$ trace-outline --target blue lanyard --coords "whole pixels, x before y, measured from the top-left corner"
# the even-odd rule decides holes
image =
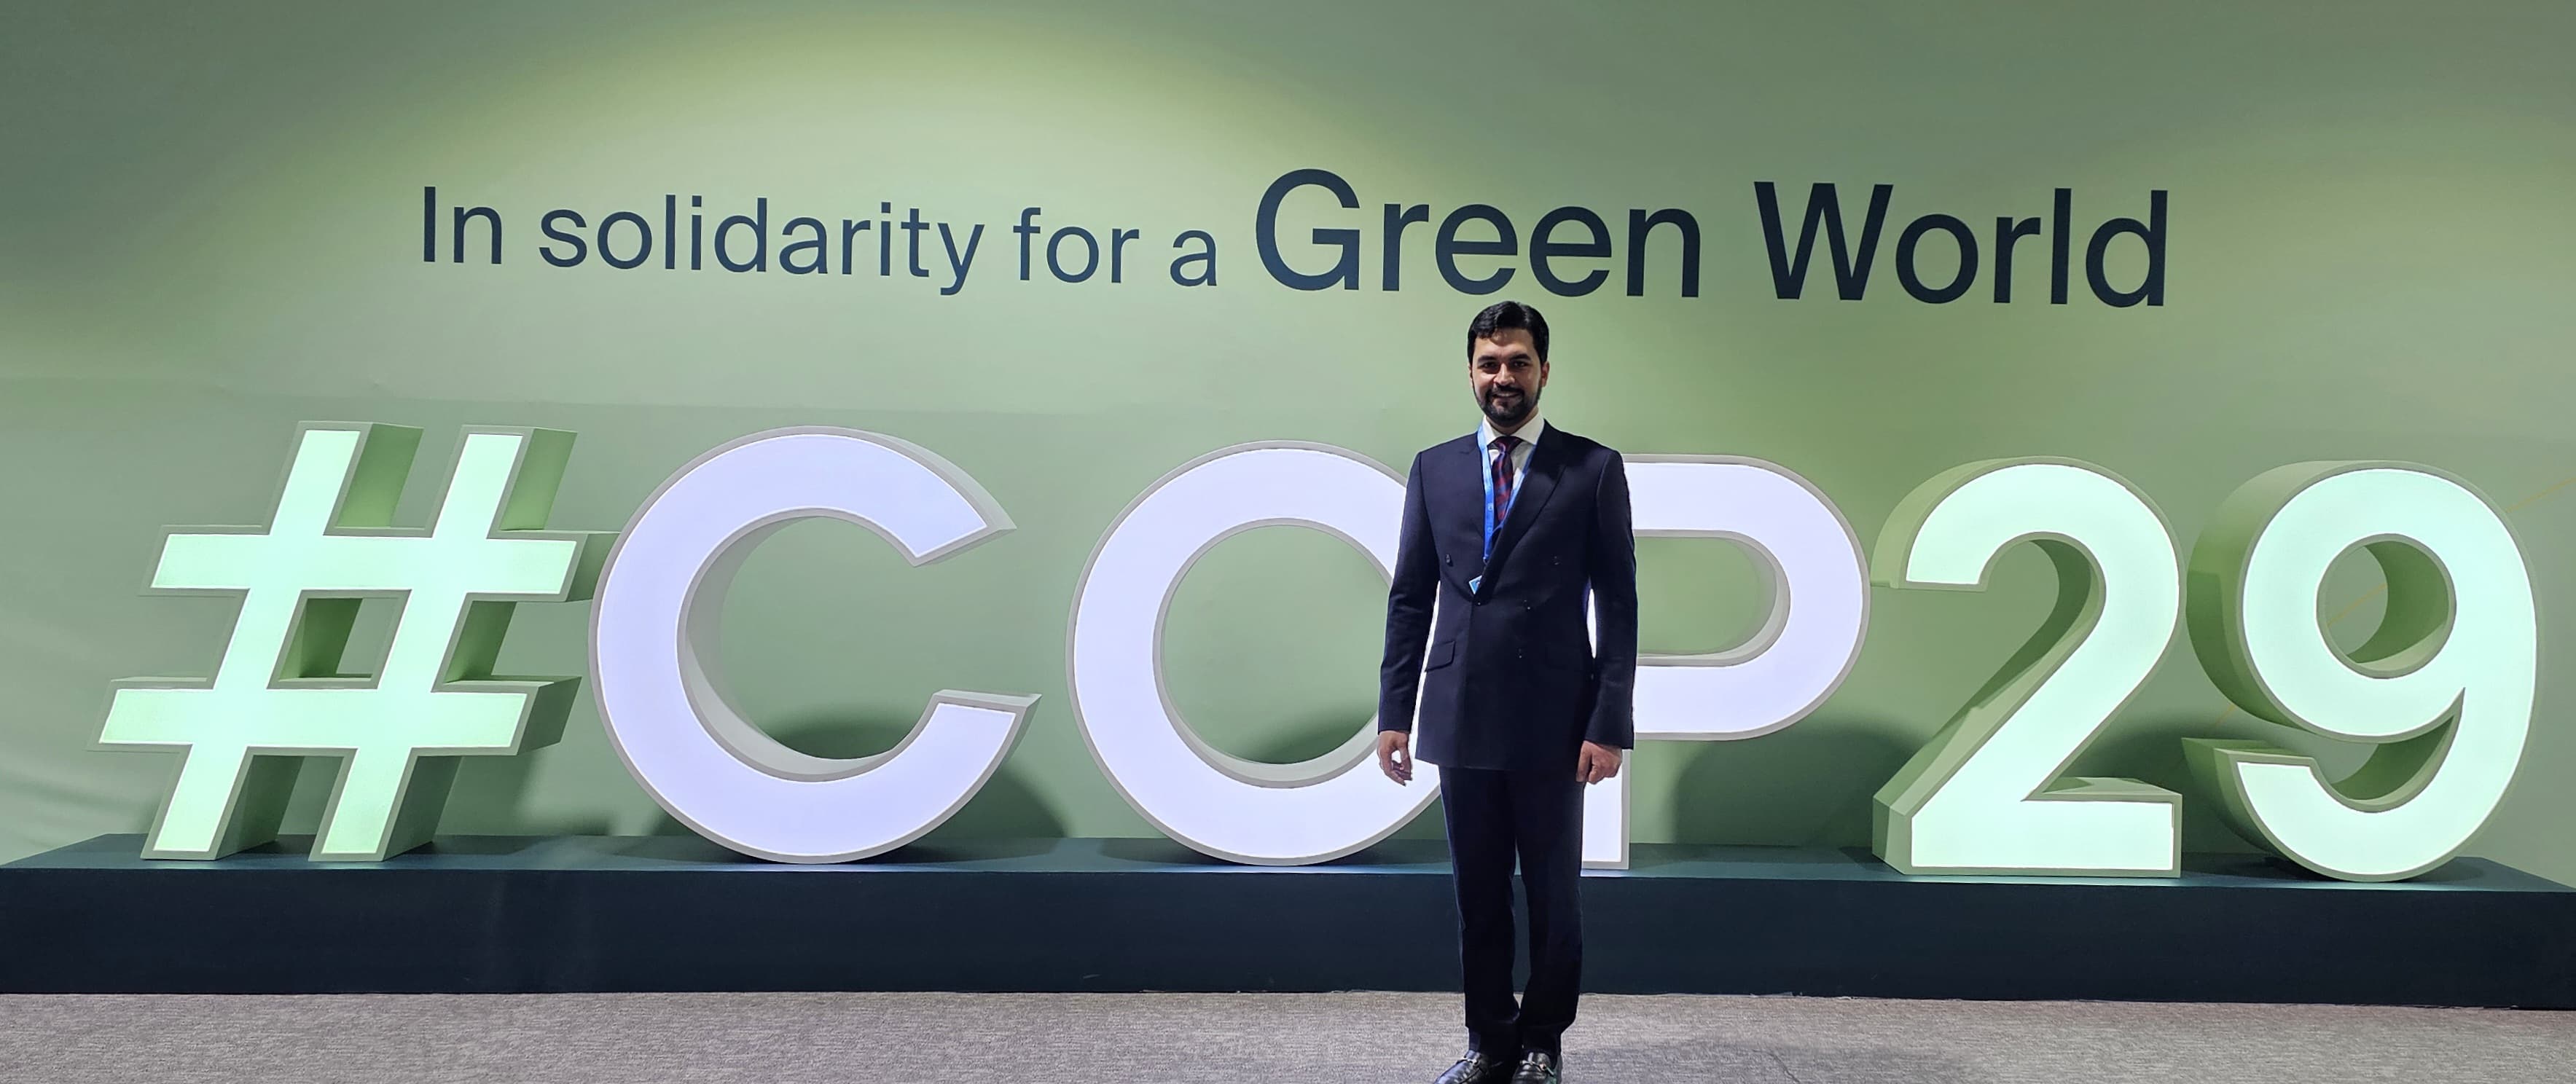
[[[1484,497],[1482,509],[1483,521],[1484,559],[1490,563],[1494,540],[1499,527],[1494,508],[1493,460],[1487,458],[1483,475],[1483,491]],[[1503,514],[1507,518],[1511,505],[1516,502],[1522,487],[1515,483],[1510,501],[1506,503]],[[1508,452],[1502,453],[1505,469],[1510,469]],[[1515,482],[1519,481],[1515,471]]]

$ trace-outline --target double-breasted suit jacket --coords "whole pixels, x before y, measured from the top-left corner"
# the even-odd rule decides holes
[[[1574,771],[1578,748],[1586,740],[1621,749],[1631,746],[1637,634],[1635,559],[1627,481],[1619,452],[1551,425],[1530,448],[1508,514],[1495,535],[1490,562],[1483,553],[1488,452],[1469,434],[1417,454],[1408,473],[1403,521],[1390,591],[1378,728],[1414,731],[1413,755],[1442,768]],[[1597,634],[1587,635],[1587,596],[1597,617]]]

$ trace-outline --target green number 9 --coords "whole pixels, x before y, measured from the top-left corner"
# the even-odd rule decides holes
[[[2186,758],[2202,792],[2218,799],[2221,814],[2237,832],[2320,874],[2353,881],[2397,880],[2420,874],[2456,855],[2502,801],[2529,734],[2536,682],[2536,615],[2529,573],[2509,529],[2489,503],[2467,485],[2419,465],[2316,461],[2282,467],[2255,477],[2226,500],[2191,552],[2186,611],[2191,641],[2211,679],[2238,707],[2270,723],[2377,746],[2357,773],[2329,782],[2314,760],[2263,742],[2185,739]],[[2386,616],[2379,630],[2348,657],[2331,645],[2316,615],[2316,593],[2332,561],[2358,545],[2377,559],[2387,582]]]

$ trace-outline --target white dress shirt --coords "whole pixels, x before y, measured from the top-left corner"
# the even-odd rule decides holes
[[[1511,452],[1510,476],[1516,494],[1525,468],[1534,447],[1543,435],[1546,425],[1541,410],[1534,404],[1530,415],[1513,435],[1520,437],[1520,443],[1514,446]],[[1494,458],[1492,443],[1501,434],[1495,431],[1489,418],[1480,422],[1477,435],[1481,460],[1490,479]]]
[[[1520,441],[1511,448],[1509,470],[1515,501],[1528,462],[1536,443],[1543,435],[1547,425],[1534,403],[1531,414],[1514,434]],[[1487,487],[1491,485],[1491,477],[1494,461],[1493,442],[1499,435],[1488,418],[1480,421],[1477,434]],[[1470,591],[1477,590],[1482,575],[1469,580]],[[1502,525],[1498,522],[1493,525],[1497,533]]]

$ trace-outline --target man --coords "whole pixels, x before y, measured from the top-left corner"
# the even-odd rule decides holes
[[[1637,627],[1634,548],[1627,483],[1620,454],[1592,440],[1546,425],[1538,406],[1549,376],[1547,325],[1536,309],[1506,300],[1477,313],[1467,333],[1470,387],[1484,417],[1476,432],[1424,450],[1412,463],[1390,596],[1381,678],[1378,753],[1381,770],[1400,784],[1411,781],[1414,754],[1439,767],[1459,921],[1468,1052],[1437,1084],[1559,1084],[1561,1035],[1575,1017],[1582,951],[1578,896],[1583,785],[1613,778],[1631,741]],[[1516,857],[1529,903],[1531,970],[1524,998],[1514,999],[1515,933],[1510,879]],[[1597,651],[1587,642],[1587,592],[1597,623]]]

